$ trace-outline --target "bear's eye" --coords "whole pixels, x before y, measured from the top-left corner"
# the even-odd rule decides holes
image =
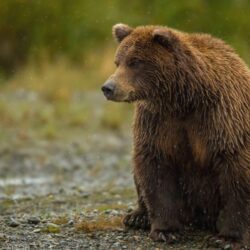
[[[137,67],[143,63],[142,60],[135,58],[133,59],[132,59],[128,62],[128,66],[132,68],[133,68]]]
[[[115,67],[119,67],[119,62],[118,61],[114,61],[114,64],[117,66]]]

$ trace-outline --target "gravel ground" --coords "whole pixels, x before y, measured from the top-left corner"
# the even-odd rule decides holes
[[[1,158],[0,167],[3,174],[0,180],[0,211],[1,215],[0,230],[0,249],[138,249],[199,249],[202,244],[204,235],[199,232],[188,232],[187,241],[171,246],[160,243],[153,243],[147,236],[148,232],[138,231],[129,231],[124,228],[121,222],[122,218],[127,211],[135,206],[135,195],[130,167],[130,139],[119,134],[103,134],[85,138],[88,142],[75,141],[67,144],[42,142],[27,144],[23,147],[12,148],[5,146],[0,151]],[[101,142],[97,142],[97,138],[102,138]]]

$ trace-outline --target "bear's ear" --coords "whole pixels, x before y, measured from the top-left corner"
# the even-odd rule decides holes
[[[164,29],[165,28],[158,28],[160,29],[155,29],[153,32],[153,40],[162,46],[171,51],[173,51],[178,47],[179,43],[179,41],[177,37],[172,31]]]
[[[119,24],[114,25],[112,29],[112,32],[115,39],[119,42],[120,42],[127,36],[131,33],[133,29],[130,27],[128,25],[119,23]]]

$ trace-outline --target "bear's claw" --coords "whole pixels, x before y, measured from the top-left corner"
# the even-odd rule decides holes
[[[138,229],[149,229],[150,227],[149,218],[148,220],[148,216],[145,211],[136,210],[126,215],[123,221],[124,225],[127,227]]]
[[[165,242],[169,244],[173,244],[179,242],[181,238],[179,234],[175,233],[171,233],[163,230],[155,230],[151,232],[150,235],[149,235],[152,240],[161,242]]]

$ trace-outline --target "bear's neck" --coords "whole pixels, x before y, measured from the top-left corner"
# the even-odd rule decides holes
[[[139,101],[136,103],[136,107],[138,108],[142,108],[147,111],[156,115],[160,118],[164,119],[164,117],[169,117],[169,116],[177,118],[183,118],[189,115],[192,111],[190,110],[184,109],[178,105],[174,105],[169,103],[158,100],[159,101],[153,100],[155,101],[150,101],[146,100],[148,101]]]
[[[198,112],[206,114],[208,110],[216,106],[218,96],[217,98],[206,97],[206,93],[188,93],[185,95],[178,94],[175,91],[175,95],[168,95],[167,92],[165,98],[154,98],[151,100],[146,100],[138,101],[136,105],[145,109],[152,113],[156,114],[163,119],[166,117],[170,117],[184,119]]]

